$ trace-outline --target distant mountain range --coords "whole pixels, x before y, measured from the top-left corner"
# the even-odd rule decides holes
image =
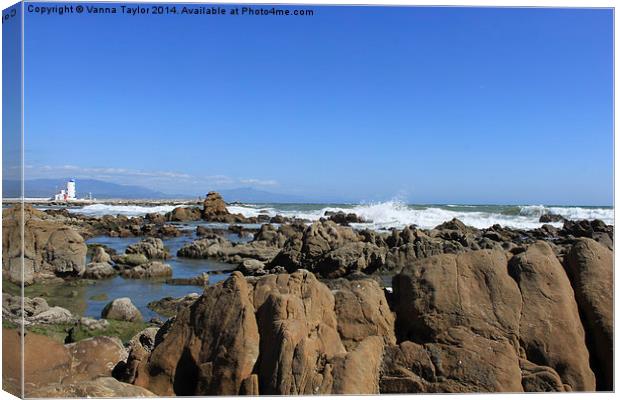
[[[200,196],[204,197],[207,193],[185,194],[169,194],[134,185],[125,185],[91,179],[76,179],[77,194],[78,198],[87,198],[90,192],[93,198],[102,200],[107,199],[194,199]],[[217,190],[227,202],[279,203],[292,203],[309,201],[305,197],[273,193],[248,187],[241,188]],[[40,198],[48,198],[66,186],[67,179],[36,179],[24,181],[25,197]],[[20,182],[15,180],[3,180],[3,198],[14,198],[19,196]]]

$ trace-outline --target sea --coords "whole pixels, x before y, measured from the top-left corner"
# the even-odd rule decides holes
[[[337,212],[354,213],[364,219],[366,223],[352,224],[353,227],[363,229],[385,230],[413,225],[427,230],[456,217],[467,225],[479,228],[487,228],[496,224],[506,227],[520,229],[534,229],[543,225],[539,221],[540,216],[549,213],[558,214],[570,220],[599,219],[608,224],[614,225],[614,207],[598,206],[525,205],[485,205],[439,204],[420,205],[404,203],[397,201],[362,204],[278,204],[274,203],[264,204],[253,204],[235,203],[228,206],[229,212],[242,214],[246,217],[252,217],[264,214],[271,216],[279,215],[315,221],[325,216],[326,212]],[[71,209],[70,211],[92,216],[108,215],[140,216],[150,212],[165,213],[176,207],[172,205],[145,206],[131,205],[93,204]],[[551,223],[558,227],[563,226],[561,222]]]

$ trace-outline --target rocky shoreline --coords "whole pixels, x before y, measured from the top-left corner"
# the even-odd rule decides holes
[[[117,277],[192,285],[205,289],[181,298],[165,298],[148,305],[169,320],[146,321],[128,298],[111,299],[100,319],[84,318],[41,297],[28,297],[22,314],[17,296],[3,292],[3,346],[15,345],[22,316],[26,322],[26,349],[49,346],[55,351],[43,359],[26,357],[26,394],[34,397],[273,394],[343,394],[613,390],[613,227],[597,220],[572,221],[550,214],[540,220],[564,223],[560,229],[547,224],[532,230],[511,229],[497,225],[478,230],[455,219],[428,230],[413,226],[382,232],[349,226],[364,221],[354,214],[334,213],[314,222],[262,214],[251,218],[229,213],[222,196],[212,191],[200,205],[181,205],[168,213],[135,217],[115,216],[91,217],[60,210],[38,210],[27,205],[23,214],[14,208],[3,209],[3,286],[23,283],[28,287],[54,282],[64,284]],[[207,259],[229,264],[234,271],[226,280],[209,286],[209,274],[177,279],[168,261],[172,255],[161,239],[188,235],[178,224],[198,221],[225,224],[227,228],[195,227],[196,239],[181,246],[175,256],[191,259]],[[87,245],[85,240],[96,236],[139,238],[121,254],[103,245]],[[114,358],[88,352],[93,340],[107,343]],[[3,369],[4,389],[16,393],[18,377]],[[76,372],[76,357],[87,357],[91,367]],[[20,228],[23,222],[25,243],[22,253]],[[17,362],[18,354],[10,353],[6,362]],[[238,242],[228,239],[233,234],[248,239]]]

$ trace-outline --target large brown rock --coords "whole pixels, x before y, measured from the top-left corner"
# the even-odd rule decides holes
[[[571,391],[595,391],[595,377],[589,366],[589,355],[585,342],[585,335],[580,319],[572,287],[564,270],[548,243],[540,241],[529,246],[526,251],[515,256],[509,262],[509,272],[518,284],[523,301],[519,330],[519,339],[527,359],[541,366],[548,366],[556,370],[563,382]]]
[[[344,276],[352,272],[359,271],[371,273],[381,268],[385,261],[387,249],[374,243],[362,241],[364,238],[349,227],[340,226],[332,221],[323,220],[314,223],[306,228],[302,237],[296,236],[291,237],[285,244],[282,250],[271,263],[272,266],[283,266],[290,272],[300,269],[307,269],[323,277],[336,278]]]
[[[201,209],[194,207],[176,207],[170,212],[165,215],[165,219],[168,221],[177,222],[183,222],[201,220]]]
[[[137,382],[159,395],[200,395],[239,394],[242,383],[251,375],[259,354],[259,337],[250,293],[251,289],[241,274],[234,273],[224,283],[207,288],[203,296],[189,307],[185,308],[180,311],[165,338],[152,352],[148,366],[149,375]]]
[[[512,344],[504,338],[492,339],[481,336],[464,327],[452,327],[437,337],[437,341],[418,344],[407,340],[396,346],[389,346],[384,357],[383,374],[380,383],[382,393],[422,393],[487,392],[522,392],[520,364]]]
[[[72,360],[70,352],[61,344],[45,336],[27,332],[23,343],[24,385],[27,394],[36,387],[49,384],[59,383],[70,374]],[[19,382],[21,353],[21,339],[18,330],[3,329],[3,376],[3,383],[7,381],[12,383]]]
[[[451,327],[463,326],[482,336],[489,337],[503,336],[516,345],[518,341],[521,296],[515,282],[506,272],[507,259],[503,252],[485,250],[455,254],[439,255],[415,261],[393,278],[394,299],[394,309],[397,315],[396,322],[397,335],[400,340],[431,341]]]
[[[576,241],[569,253],[565,258],[565,266],[573,288],[584,326],[593,363],[592,367],[597,376],[597,390],[613,391],[613,322],[614,318],[613,309],[613,251],[591,239],[583,238]]]
[[[377,336],[383,338],[387,344],[396,344],[396,339],[394,333],[394,315],[390,309],[383,291],[374,279],[359,279],[351,281],[341,278],[336,280],[329,280],[325,283],[331,289],[335,299],[335,310],[337,321],[337,328],[341,339],[347,350],[353,349],[360,343],[370,336]]]
[[[222,197],[219,193],[215,192],[209,192],[206,197],[203,203],[202,217],[206,220],[210,220],[214,217],[218,217],[228,215],[230,214]]]
[[[171,257],[168,251],[165,247],[163,241],[159,238],[153,238],[149,237],[135,244],[128,246],[126,250],[126,254],[142,254],[149,259],[154,260],[152,259],[163,260]]]
[[[123,321],[135,322],[136,321],[142,321],[143,317],[137,307],[132,303],[130,298],[125,297],[125,298],[114,299],[106,305],[102,311],[101,318]]]
[[[518,351],[519,318],[521,307],[521,297],[517,286],[507,273],[506,268],[507,259],[502,251],[479,250],[460,254],[445,254],[415,261],[404,268],[402,272],[394,277],[393,282],[397,337],[404,342],[389,348],[384,363],[384,374],[381,380],[382,392],[451,392],[522,391]]]
[[[41,276],[47,275],[70,276],[79,276],[83,273],[85,268],[87,247],[79,233],[63,223],[49,218],[47,215],[29,206],[24,207],[23,217],[20,206],[3,210],[3,273],[12,281],[18,283],[22,281],[22,264],[23,268],[24,283],[31,284]],[[21,230],[23,225],[24,242],[22,247]],[[22,254],[24,258],[22,263]]]
[[[100,336],[82,340],[78,342],[69,344],[65,346],[69,351],[72,359],[71,366],[71,382],[86,381],[102,377],[111,376],[113,370],[119,362],[126,360],[128,355],[121,341],[114,337]],[[62,383],[66,383],[70,380],[66,380]]]
[[[257,320],[260,333],[260,359],[257,367],[261,394],[279,394],[283,395],[331,393],[333,381],[332,371],[333,367],[328,360],[338,355],[343,355],[346,351],[338,335],[336,317],[334,310],[335,300],[329,289],[317,280],[314,275],[304,270],[291,274],[269,275],[257,281],[254,291],[254,305],[257,311]]]
[[[133,382],[161,395],[197,394],[201,395],[274,394],[282,395],[303,394],[357,393],[378,393],[380,368],[385,343],[394,344],[393,319],[382,291],[377,284],[369,279],[348,283],[342,282],[334,289],[341,300],[337,303],[331,290],[311,273],[304,269],[291,274],[273,274],[258,278],[245,278],[238,272],[234,272],[229,279],[210,287],[192,304],[181,309],[160,343],[156,345],[144,367],[145,352],[138,350],[141,365],[131,364],[136,377]],[[367,315],[354,315],[358,311]]]

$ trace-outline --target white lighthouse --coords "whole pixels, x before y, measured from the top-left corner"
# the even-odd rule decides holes
[[[70,179],[66,184],[66,189],[62,189],[58,193],[54,195],[53,199],[56,201],[71,201],[76,200],[76,184],[74,179]]]
[[[70,179],[67,183],[67,199],[70,200],[75,200],[76,198],[76,186],[75,181],[74,179]]]

